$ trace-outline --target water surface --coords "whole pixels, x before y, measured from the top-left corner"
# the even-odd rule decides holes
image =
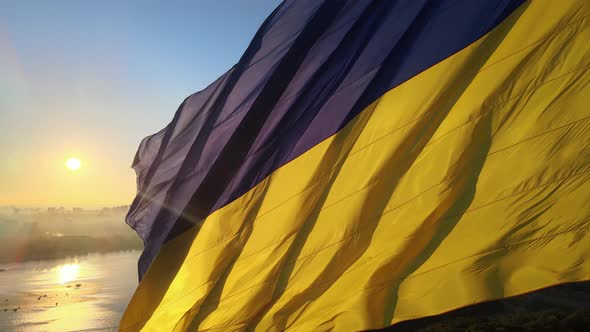
[[[124,310],[137,285],[137,260],[140,254],[139,250],[104,254],[94,254],[80,257],[46,261],[37,261],[0,265],[0,282],[0,331],[105,331],[116,330]]]

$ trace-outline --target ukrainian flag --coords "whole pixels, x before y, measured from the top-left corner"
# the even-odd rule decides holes
[[[590,280],[590,4],[588,0],[374,0],[286,0],[267,18],[238,63],[209,87],[185,99],[167,128],[141,142],[134,164],[138,177],[138,194],[126,219],[146,242],[139,268],[142,279],[121,321],[121,331],[325,331],[349,331],[384,327],[400,321],[432,315],[480,302],[517,295],[561,283]]]

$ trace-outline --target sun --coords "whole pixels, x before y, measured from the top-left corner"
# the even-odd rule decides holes
[[[81,162],[80,159],[73,157],[67,159],[65,164],[68,169],[74,171],[75,171],[79,170],[81,166]]]

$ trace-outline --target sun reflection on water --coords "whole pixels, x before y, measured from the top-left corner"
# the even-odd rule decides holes
[[[76,263],[72,263],[74,264],[65,264],[57,267],[57,277],[58,283],[63,284],[73,281],[74,281],[78,278],[80,271],[80,264]]]
[[[136,264],[140,251],[82,256],[49,261],[31,261],[12,266],[0,273],[0,331],[16,331],[39,332],[46,331],[111,330],[115,331],[128,302],[137,286]],[[2,308],[9,309],[5,313]]]

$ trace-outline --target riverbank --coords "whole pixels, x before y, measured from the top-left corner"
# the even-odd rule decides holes
[[[0,242],[0,264],[14,263],[26,261],[39,260],[48,260],[68,257],[85,255],[93,253],[105,253],[132,250],[143,250],[143,243],[135,234],[125,235],[119,235],[115,234],[107,236],[69,235],[59,235],[44,235],[21,237],[2,238]]]

